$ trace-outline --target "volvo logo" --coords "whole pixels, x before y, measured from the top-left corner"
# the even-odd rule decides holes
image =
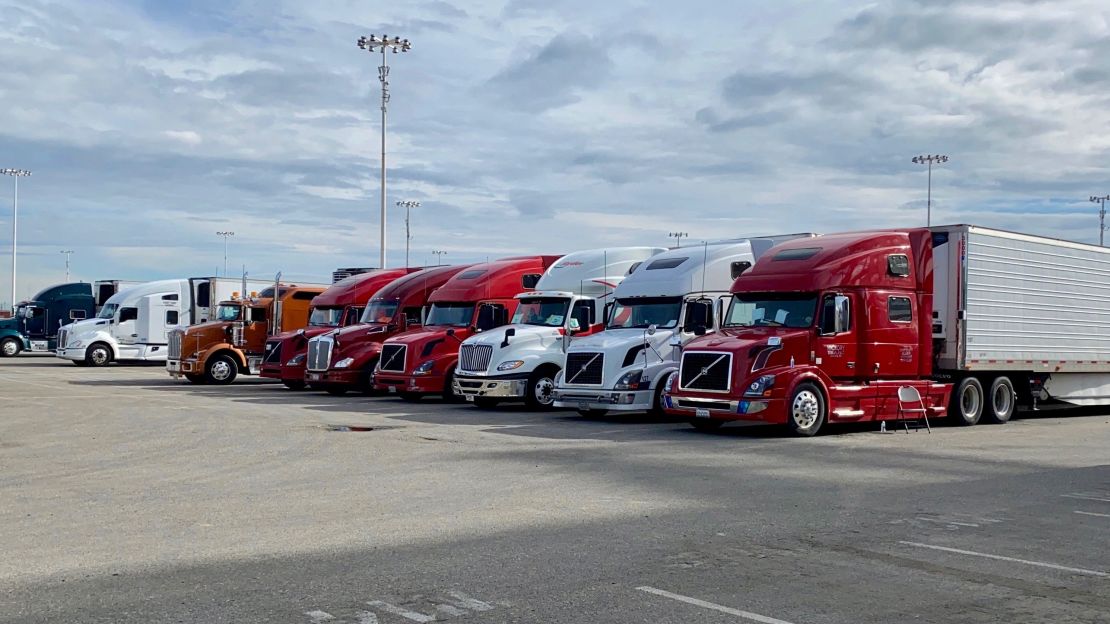
[[[708,373],[709,369],[709,367],[702,367],[700,371],[700,375],[705,375]]]

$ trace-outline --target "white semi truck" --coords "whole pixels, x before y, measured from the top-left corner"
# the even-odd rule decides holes
[[[604,325],[605,311],[615,289],[631,269],[666,249],[649,247],[628,247],[577,252],[565,256],[549,267],[536,284],[535,290],[517,295],[519,303],[510,325],[470,336],[462,343],[454,376],[454,393],[481,407],[491,407],[502,401],[525,401],[530,408],[539,409],[551,407],[555,376],[562,367],[566,349],[571,340],[600,330]]]
[[[615,300],[604,331],[572,341],[567,350],[564,363],[554,380],[554,407],[574,408],[584,415],[599,415],[609,411],[647,411],[662,415],[661,395],[665,380],[677,367],[681,346],[696,336],[715,331],[719,326],[724,304],[731,299],[730,287],[735,279],[767,251],[780,242],[813,234],[791,235],[711,242],[669,250],[642,263],[617,287],[613,296]]]

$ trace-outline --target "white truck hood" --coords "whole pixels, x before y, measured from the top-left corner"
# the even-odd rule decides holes
[[[486,373],[496,374],[498,365],[505,361],[534,359],[562,363],[562,345],[564,337],[559,328],[530,325],[507,325],[471,336],[464,341],[462,349],[469,345],[490,345],[493,350]],[[506,337],[506,330],[511,329],[515,330],[515,335],[509,337],[507,346],[502,347]],[[533,370],[539,362],[527,363],[521,370]],[[469,374],[481,374],[482,371],[464,371]]]
[[[610,387],[625,373],[632,370],[645,368],[645,360],[644,349],[638,348],[645,344],[645,329],[612,329],[572,341],[568,351],[568,355],[575,353],[604,353],[603,378],[603,387]],[[646,337],[646,342],[655,349],[647,348],[647,366],[661,364],[661,355],[663,361],[671,361],[673,348],[668,344],[676,329],[658,329],[654,334]],[[629,365],[625,367],[624,363],[631,349],[636,349],[636,353]],[[568,382],[568,386],[577,385]]]

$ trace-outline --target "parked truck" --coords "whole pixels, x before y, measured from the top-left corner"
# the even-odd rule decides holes
[[[309,339],[318,335],[359,322],[368,300],[377,292],[395,280],[419,269],[408,268],[376,270],[353,274],[336,282],[312,301],[307,327],[290,332],[285,332],[267,339],[259,376],[280,380],[289,389],[299,390],[305,387],[305,361]]]
[[[170,332],[167,370],[172,377],[177,378],[183,376],[192,383],[231,384],[239,374],[259,374],[267,337],[278,333],[297,330],[307,325],[311,301],[326,289],[322,286],[281,285],[280,287],[272,286],[255,296],[247,297],[241,296],[219,302],[214,320],[185,328],[179,328]]]
[[[39,292],[30,300],[16,304],[12,317],[0,320],[0,357],[12,357],[22,352],[49,352],[56,348],[58,331],[62,326],[94,316],[96,308],[92,286],[88,283],[76,282],[52,286]]]
[[[431,267],[395,280],[374,295],[368,303],[358,324],[338,329],[310,339],[306,355],[304,382],[335,395],[340,395],[352,390],[359,390],[367,394],[374,393],[374,374],[383,343],[386,339],[421,325],[429,296],[469,265]]]
[[[761,259],[732,285],[733,298],[721,333],[692,341],[683,351],[681,369],[670,379],[666,402],[670,413],[687,416],[699,428],[714,428],[727,421],[744,420],[787,425],[796,435],[811,436],[828,423],[916,419],[948,415],[956,424],[974,425],[982,418],[1002,424],[1010,419],[1017,406],[1035,407],[1036,402],[1051,399],[1076,405],[1106,404],[1110,398],[1110,250],[1102,247],[964,225],[849,233],[787,243]]]
[[[448,400],[454,399],[453,380],[460,344],[471,335],[490,330],[508,323],[518,305],[517,294],[534,289],[541,276],[560,256],[525,256],[508,258],[474,265],[458,273],[437,290],[429,299],[431,305],[424,326],[387,339],[383,344],[375,376],[375,387],[380,390],[395,391],[403,399],[413,401],[429,395],[439,395]]]
[[[523,401],[532,409],[551,408],[553,401],[554,378],[563,366],[566,350],[571,341],[600,331],[604,326],[605,312],[616,287],[633,268],[666,249],[649,247],[628,247],[583,251],[567,255],[549,267],[537,284],[535,290],[517,294],[518,305],[508,326],[470,336],[461,345],[454,377],[454,393],[480,407],[491,407],[502,401]]]
[[[187,316],[182,319],[181,304],[187,280],[161,280],[125,288],[105,301],[96,317],[76,322],[62,329],[58,335],[56,356],[82,366],[106,366],[114,361],[164,361],[167,353],[167,331],[181,323],[188,324]]]
[[[696,336],[714,331],[718,326],[724,302],[731,297],[729,290],[733,280],[776,244],[801,235],[730,240],[674,249],[654,256],[637,267],[614,291],[615,302],[604,331],[573,341],[568,348],[562,370],[555,376],[554,406],[577,409],[582,415],[601,415],[609,411],[648,411],[661,416],[663,382],[678,366],[678,349]]]

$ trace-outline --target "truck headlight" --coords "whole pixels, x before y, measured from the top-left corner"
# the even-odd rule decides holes
[[[346,368],[350,366],[353,362],[353,358],[344,358],[344,359],[337,361],[334,365],[335,368]]]
[[[294,357],[286,362],[286,366],[296,366],[300,365],[304,362],[306,358],[306,354],[299,354]]]
[[[430,373],[434,365],[434,361],[430,360],[422,363],[413,371],[413,375],[426,375]]]
[[[512,370],[516,369],[520,367],[524,364],[524,360],[512,360],[501,363],[497,367],[497,371],[505,371]]]
[[[761,397],[773,387],[775,378],[774,375],[765,375],[761,376],[751,383],[744,393],[744,397]]]
[[[84,342],[81,340],[75,340],[73,341],[69,341],[67,345],[63,345],[63,348],[79,348],[84,346]]]
[[[635,370],[624,374],[619,378],[614,387],[617,390],[638,390],[647,386],[647,382],[642,378],[644,370]]]
[[[676,378],[677,378],[678,372],[671,372],[666,381],[664,391],[669,394],[673,389]]]

